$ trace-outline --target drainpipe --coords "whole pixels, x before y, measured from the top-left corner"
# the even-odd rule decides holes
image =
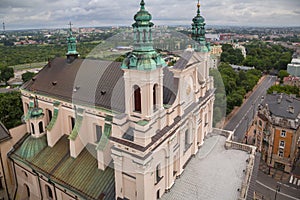
[[[3,173],[3,174],[5,186],[7,197],[9,200],[10,198],[10,196],[9,196],[7,184],[6,177],[5,173],[4,168],[2,157],[1,150],[0,153],[0,158],[1,164],[3,171],[2,169]]]
[[[41,187],[40,178],[37,172],[33,169],[32,168],[32,173],[33,171],[34,175],[35,173],[38,178],[39,188],[41,196],[41,200],[43,199],[43,195]]]

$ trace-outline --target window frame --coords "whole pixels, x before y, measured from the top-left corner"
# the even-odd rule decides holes
[[[286,130],[281,130],[280,136],[284,138],[286,137]]]
[[[284,149],[285,147],[285,141],[284,140],[280,140],[279,143],[279,148],[280,148]],[[283,144],[283,145],[282,146],[282,144]]]

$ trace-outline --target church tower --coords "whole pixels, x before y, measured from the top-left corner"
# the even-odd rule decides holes
[[[201,15],[200,12],[200,4],[199,0],[198,1],[197,8],[197,12],[196,16],[192,19],[193,23],[192,24],[192,35],[191,33],[192,39],[196,42],[193,46],[194,49],[197,54],[201,57],[202,61],[199,65],[198,68],[198,78],[200,82],[205,83],[206,87],[211,88],[212,86],[211,84],[207,85],[209,81],[209,72],[210,56],[210,52],[211,48],[209,42],[206,41],[205,35],[206,31],[205,26],[206,25],[205,20]]]
[[[199,0],[198,0],[197,9],[197,15],[193,18],[192,29],[192,39],[196,41],[197,43],[194,47],[195,50],[201,52],[209,52],[210,50],[210,45],[205,39],[205,32],[206,32],[205,28],[206,22],[205,24],[205,19],[201,16],[200,11],[200,4]]]
[[[78,58],[78,54],[79,55],[76,49],[76,39],[77,38],[73,37],[72,32],[72,25],[70,21],[69,25],[70,27],[69,31],[69,35],[67,39],[67,54],[66,52],[68,62],[72,62],[74,59]]]
[[[140,9],[134,17],[135,22],[132,26],[134,35],[134,49],[124,60],[121,67],[124,71],[125,88],[126,100],[125,98],[126,106],[125,111],[128,116],[136,116],[145,120],[150,120],[151,116],[157,111],[163,109],[163,73],[162,69],[166,64],[160,55],[153,47],[152,31],[153,23],[151,22],[152,16],[145,8],[145,4],[144,0],[141,0]]]

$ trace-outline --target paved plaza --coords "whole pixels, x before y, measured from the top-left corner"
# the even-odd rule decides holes
[[[243,170],[245,170],[247,163],[246,161],[250,155],[243,151],[237,150],[226,150],[224,146],[226,138],[220,135],[212,135],[204,141],[204,144],[194,158],[191,159],[180,178],[176,180],[171,190],[162,197],[163,200],[180,200],[184,199],[189,200],[203,199],[212,200],[229,200],[238,199],[239,193],[238,189],[241,187],[244,176]]]

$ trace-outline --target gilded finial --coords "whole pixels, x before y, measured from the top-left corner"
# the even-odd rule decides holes
[[[197,15],[200,16],[200,4],[199,0],[198,0],[197,9]]]

